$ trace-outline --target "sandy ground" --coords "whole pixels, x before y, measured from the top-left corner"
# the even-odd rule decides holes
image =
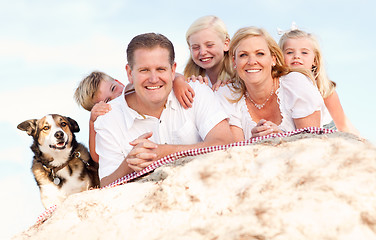
[[[268,140],[247,146],[237,147],[198,156],[182,158],[130,183],[113,188],[92,190],[70,196],[42,225],[34,226],[13,238],[16,239],[175,239],[326,239],[376,239],[376,147],[349,134],[334,133],[325,135],[302,134],[291,137]]]

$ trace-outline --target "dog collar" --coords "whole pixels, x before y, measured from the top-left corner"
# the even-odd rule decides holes
[[[52,177],[53,182],[55,185],[59,185],[61,181],[61,180],[56,174],[58,171],[64,168],[68,165],[70,161],[76,158],[81,160],[86,166],[90,166],[90,164],[86,161],[81,158],[81,153],[78,151],[76,151],[71,154],[71,159],[62,165],[57,167],[48,167],[46,164],[42,163],[44,169],[49,172]]]

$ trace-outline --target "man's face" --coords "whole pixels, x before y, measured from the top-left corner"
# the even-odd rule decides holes
[[[156,47],[151,49],[145,48],[137,49],[134,53],[134,59],[132,70],[128,64],[126,67],[129,82],[134,85],[137,102],[140,106],[139,107],[146,109],[163,107],[172,89],[172,82],[175,76],[176,62],[171,66],[169,59],[169,53],[167,49],[159,47]]]

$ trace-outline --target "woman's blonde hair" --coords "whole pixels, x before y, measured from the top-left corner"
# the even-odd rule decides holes
[[[283,54],[280,48],[276,42],[267,31],[261,28],[253,27],[245,27],[240,29],[234,34],[233,38],[230,43],[229,49],[230,57],[234,59],[235,55],[235,52],[239,45],[241,41],[247,38],[254,37],[263,37],[267,43],[269,49],[272,56],[275,56],[276,62],[271,71],[271,75],[274,81],[274,84],[277,84],[279,78],[293,71],[299,72],[305,75],[313,80],[312,74],[309,73],[309,71],[301,70],[292,70],[285,64]],[[234,93],[240,93],[239,98],[233,100],[236,102],[240,100],[245,93],[246,89],[245,82],[238,75],[236,71],[234,71],[232,77],[232,89]]]
[[[223,21],[217,17],[212,15],[208,15],[210,16],[205,16],[198,19],[191,24],[186,33],[186,40],[189,47],[190,47],[189,43],[189,39],[191,35],[205,29],[211,28],[215,31],[223,42],[227,40],[230,41],[230,37],[227,31],[227,29]],[[184,70],[184,76],[187,78],[192,76],[192,75],[196,76],[200,75],[204,77],[206,74],[206,70],[197,65],[193,60],[191,54]],[[224,52],[224,57],[221,62],[221,67],[220,71],[218,75],[218,79],[229,79],[232,73],[231,60],[229,56],[228,52]]]
[[[294,39],[301,38],[305,38],[309,39],[312,43],[314,49],[313,50],[315,56],[314,59],[315,66],[312,66],[312,73],[316,81],[319,90],[323,98],[325,98],[332,94],[334,90],[335,92],[336,83],[330,80],[327,75],[324,64],[324,62],[320,47],[318,42],[316,38],[311,34],[301,30],[297,29],[296,30],[292,30],[284,33],[279,41],[279,45],[282,50],[284,49],[284,46],[287,40],[292,38]]]

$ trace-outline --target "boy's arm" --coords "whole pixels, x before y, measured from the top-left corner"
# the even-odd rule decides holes
[[[99,157],[95,150],[95,139],[96,133],[94,129],[94,123],[98,116],[106,114],[107,112],[111,110],[111,106],[108,104],[102,101],[93,106],[90,117],[89,124],[89,148],[90,154],[92,158],[95,162],[98,162],[99,161]]]
[[[94,129],[94,122],[90,120],[89,123],[89,148],[90,154],[92,158],[95,162],[99,162],[99,155],[96,153],[95,148],[95,139],[96,133]]]

